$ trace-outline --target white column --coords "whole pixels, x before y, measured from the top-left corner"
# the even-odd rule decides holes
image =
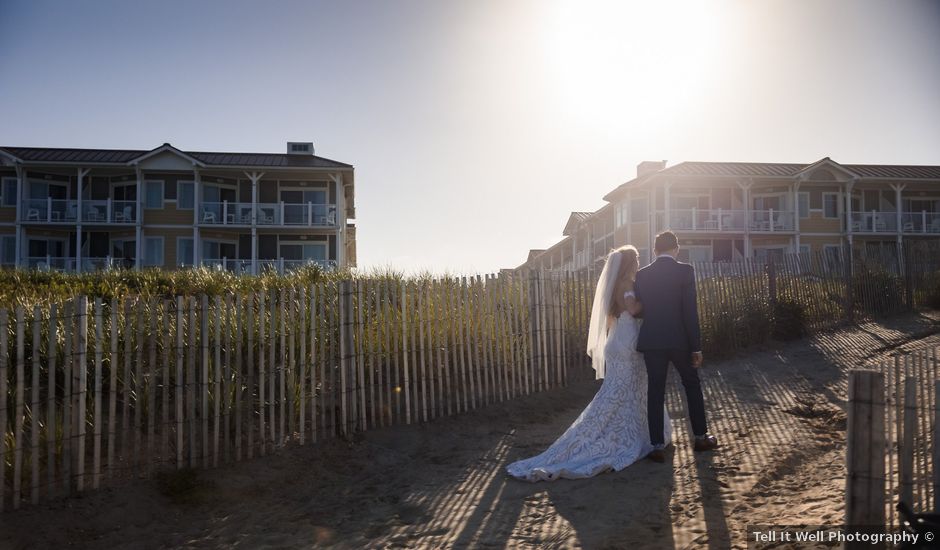
[[[345,268],[346,222],[345,188],[343,181],[342,174],[339,173],[332,176],[333,181],[336,189],[338,220],[338,228],[336,234],[337,239],[336,254],[336,262],[338,268]]]
[[[852,190],[854,186],[855,180],[851,179],[845,183],[845,192],[844,211],[846,232],[846,236],[849,247],[849,256],[848,260],[851,261],[853,256],[853,242],[851,206],[851,202]]]
[[[903,238],[903,230],[902,226],[903,222],[902,217],[902,192],[906,185],[907,184],[892,184],[891,187],[895,192],[896,216],[896,243],[898,258],[903,259],[902,248]]]
[[[744,215],[744,254],[745,258],[750,258],[752,254],[750,240],[750,227],[751,223],[750,212],[750,189],[752,184],[750,181],[744,182],[739,181],[737,182],[743,193]]]
[[[258,273],[258,245],[257,222],[258,200],[258,187],[261,177],[265,174],[254,172],[250,173],[245,172],[251,183],[252,189],[251,228],[251,273],[257,275]]]
[[[22,260],[22,244],[23,238],[22,223],[22,202],[24,194],[24,189],[26,182],[26,169],[17,163],[16,168],[17,177],[16,206],[16,223],[15,227],[16,241],[15,245],[16,263],[16,267],[20,267],[23,265]]]
[[[664,187],[664,229],[671,230],[670,196],[670,192],[672,184],[672,181],[667,181]]]
[[[139,271],[142,266],[142,259],[144,247],[143,244],[143,236],[142,223],[143,211],[142,207],[143,203],[144,184],[143,173],[138,165],[136,172],[137,187],[135,211],[135,270]]]
[[[199,223],[200,198],[201,184],[201,176],[198,168],[194,167],[193,204],[194,213],[193,236],[193,267],[200,267],[201,249]]]
[[[82,270],[82,234],[83,208],[82,197],[84,178],[88,173],[90,169],[82,169],[80,167],[77,171],[77,195],[76,199],[77,205],[76,248],[75,252],[76,272],[81,274]]]
[[[632,243],[632,221],[630,217],[632,213],[630,206],[630,194],[628,193],[624,198],[621,206],[622,210],[622,219],[626,226],[626,235],[627,243]]]
[[[797,180],[792,187],[793,205],[792,212],[794,216],[794,225],[793,225],[795,233],[794,243],[795,249],[793,252],[798,253],[800,252],[800,224],[799,201],[799,190],[801,182]]]

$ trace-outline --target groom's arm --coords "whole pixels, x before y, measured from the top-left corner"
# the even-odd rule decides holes
[[[685,326],[689,346],[692,353],[702,351],[701,341],[701,337],[697,307],[697,297],[694,272],[694,269],[690,264],[686,270],[684,277],[682,293],[682,302],[683,322]]]

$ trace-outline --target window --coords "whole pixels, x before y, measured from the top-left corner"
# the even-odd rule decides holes
[[[634,222],[644,222],[648,221],[648,200],[645,198],[639,198],[630,200],[630,219]]]
[[[206,260],[237,259],[237,245],[233,242],[228,242],[213,240],[202,240],[202,258]]]
[[[116,201],[137,201],[137,183],[122,183],[120,184],[115,184],[113,191],[113,199]]]
[[[192,266],[194,261],[193,254],[194,250],[193,243],[194,242],[192,238],[177,238],[177,256],[176,260],[177,266]]]
[[[681,247],[679,253],[679,260],[685,262],[707,262],[711,261],[712,255],[712,246],[693,245]]]
[[[782,261],[786,252],[786,246],[775,246],[769,247],[754,247],[754,256],[758,261],[765,262],[772,260],[776,262]]]
[[[639,264],[641,267],[649,264],[650,260],[649,249],[647,248],[638,248],[639,258]]]
[[[164,263],[164,237],[144,237],[144,245],[143,264],[146,266],[162,266]]]
[[[178,181],[177,208],[180,209],[194,209],[194,182],[190,181]]]
[[[305,243],[285,242],[280,245],[280,256],[287,260],[327,260],[326,243]]]
[[[4,178],[2,184],[2,206],[16,206],[17,188],[17,178]]]
[[[163,208],[164,192],[164,182],[160,180],[151,180],[145,182],[145,203],[144,207],[150,209],[158,209]]]
[[[798,210],[800,219],[804,219],[809,217],[809,192],[798,192]]]
[[[57,239],[28,239],[28,256],[34,258],[52,257],[59,258],[65,256],[65,242]]]
[[[289,204],[306,204],[311,203],[316,205],[327,204],[327,194],[326,190],[310,189],[303,190],[297,189],[282,189],[280,192],[280,200]]]
[[[111,241],[111,256],[121,265],[125,267],[133,267],[136,259],[136,240],[132,239],[115,239]]]
[[[0,259],[4,265],[14,265],[16,262],[16,237],[13,235],[4,235],[0,240]]]
[[[760,195],[753,197],[753,210],[758,211],[770,211],[768,210],[781,211],[786,207],[785,196],[777,194],[779,195]]]
[[[838,193],[823,193],[823,209],[825,218],[839,218],[839,214],[841,210],[841,207]]]

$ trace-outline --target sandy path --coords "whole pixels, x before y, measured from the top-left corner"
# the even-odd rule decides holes
[[[841,522],[844,479],[844,400],[846,368],[889,356],[897,350],[939,343],[937,317],[910,316],[883,324],[874,323],[773,349],[769,347],[708,365],[703,375],[711,427],[724,446],[718,453],[692,456],[678,387],[671,385],[669,407],[678,435],[666,465],[642,461],[618,473],[608,473],[589,480],[531,484],[509,479],[502,471],[507,462],[539,452],[570,424],[596,391],[599,382],[585,382],[425,425],[388,428],[360,435],[353,441],[331,441],[312,446],[288,448],[274,456],[198,474],[198,488],[175,500],[163,495],[156,481],[142,481],[75,499],[0,515],[0,548],[186,548],[411,547],[654,548],[743,547],[746,524]]]

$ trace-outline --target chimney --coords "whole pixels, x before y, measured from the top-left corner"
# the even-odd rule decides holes
[[[300,155],[314,155],[314,147],[312,142],[287,142],[287,154]]]
[[[641,177],[647,174],[665,169],[667,161],[663,160],[661,161],[644,161],[637,165],[637,177]]]

